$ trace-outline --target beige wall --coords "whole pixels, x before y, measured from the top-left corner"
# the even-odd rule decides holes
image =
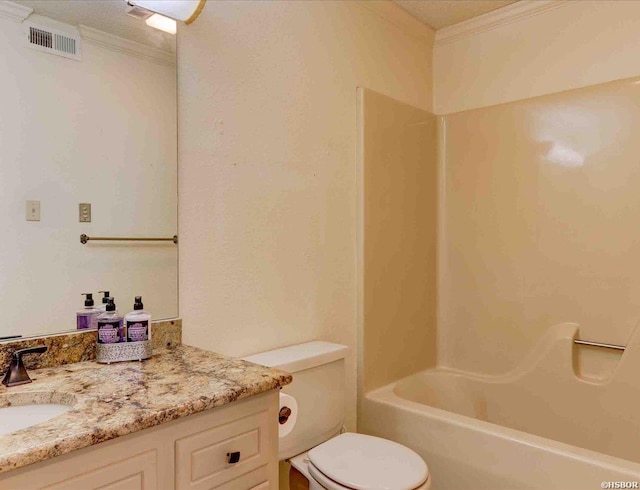
[[[637,272],[640,256],[637,220],[640,207],[640,168],[638,164],[640,124],[640,79],[631,79],[452,115],[445,117],[444,230],[441,260],[441,322],[438,326],[441,364],[466,370],[497,373],[515,366],[524,353],[546,329],[563,321],[581,324],[580,336],[585,339],[625,345],[640,319],[640,277]],[[598,361],[580,368],[588,375],[600,376]]]
[[[436,280],[437,134],[436,117],[430,113],[369,90],[360,90],[359,97],[360,164],[362,175],[362,209],[363,225],[361,241],[363,257],[360,270],[362,275],[360,331],[361,363],[359,371],[359,385],[364,393],[425,368],[434,366],[436,362]]]
[[[437,45],[434,50],[434,113],[446,114],[609,81],[640,75],[638,56],[640,49],[640,1],[589,1],[569,1],[557,8],[445,44]]]
[[[181,28],[178,36],[179,140],[180,305],[186,343],[232,355],[243,355],[314,339],[324,339],[349,345],[352,350],[348,363],[348,425],[355,425],[356,255],[356,87],[368,87],[425,110],[431,109],[431,48],[434,34],[392,4],[375,2],[307,1],[249,2],[208,2],[200,18],[190,26]]]

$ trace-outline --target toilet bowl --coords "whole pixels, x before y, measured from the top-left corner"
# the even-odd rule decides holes
[[[388,440],[360,434],[344,433],[308,451],[289,460],[290,464],[308,480],[310,490],[426,490],[430,488],[430,478],[427,466],[419,455],[404,446]]]
[[[282,427],[279,443],[279,459],[290,463],[307,481],[309,490],[426,490],[432,485],[427,465],[421,457],[411,449],[392,441],[367,435],[343,432],[346,394],[345,377],[345,358],[349,350],[346,346],[321,341],[316,341],[266,352],[243,358],[250,362],[287,371],[293,375],[293,382],[281,391],[294,398],[298,413],[290,417],[293,412],[286,404],[290,398],[281,396],[281,412],[288,415],[278,422],[289,427]]]

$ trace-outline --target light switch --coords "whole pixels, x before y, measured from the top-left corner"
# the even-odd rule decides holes
[[[34,200],[27,200],[26,203],[26,221],[40,221],[40,201]]]
[[[91,221],[91,204],[89,203],[80,203],[79,206],[79,222],[84,223],[92,222]]]

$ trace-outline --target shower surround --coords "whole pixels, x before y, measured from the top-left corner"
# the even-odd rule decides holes
[[[629,79],[438,117],[438,144],[425,135],[422,139],[422,166],[431,169],[438,154],[436,190],[423,181],[424,194],[439,196],[437,221],[424,217],[388,207],[387,220],[401,220],[412,244],[426,226],[437,239],[437,289],[423,288],[425,305],[437,298],[437,318],[405,311],[401,281],[396,292],[376,301],[387,286],[367,275],[367,264],[376,261],[368,242],[379,238],[372,215],[376,188],[362,180],[363,220],[361,243],[360,378],[359,430],[392,439],[417,450],[429,465],[435,489],[572,489],[599,488],[602,482],[619,481],[640,482],[640,463],[635,442],[640,436],[640,421],[634,408],[640,401],[640,331],[636,330],[640,315],[640,243],[637,220],[640,203],[640,79]],[[359,114],[363,176],[378,163],[367,148],[388,150],[381,153],[387,164],[401,166],[409,150],[395,151],[391,132],[375,131],[380,122],[366,116],[377,113],[365,101]],[[627,346],[625,351],[577,345],[575,339]],[[398,102],[387,110],[387,122],[408,110]],[[388,265],[405,256],[401,240],[396,254],[389,254]],[[380,332],[387,332],[386,355],[382,343],[373,341]],[[403,312],[397,315],[367,316],[374,310]],[[393,366],[401,366],[402,372],[390,377]],[[404,202],[412,203],[413,193],[403,196]]]

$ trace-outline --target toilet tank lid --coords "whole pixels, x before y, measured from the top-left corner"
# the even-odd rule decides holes
[[[308,369],[341,359],[345,358],[348,351],[348,347],[343,345],[322,341],[313,341],[311,342],[294,345],[249,356],[241,359],[264,366],[276,368],[293,373]]]

